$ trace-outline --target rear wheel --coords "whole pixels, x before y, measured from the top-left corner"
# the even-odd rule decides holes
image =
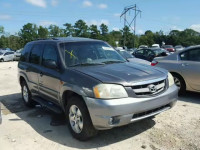
[[[173,73],[174,81],[176,85],[179,89],[179,95],[181,95],[185,94],[186,89],[186,85],[184,80],[180,75],[174,74]]]
[[[1,59],[0,61],[3,62],[4,62],[4,59]]]
[[[92,137],[96,135],[97,134],[97,130],[95,129],[93,125],[87,108],[85,104],[82,99],[77,96],[71,97],[66,107],[66,116],[68,124],[68,126],[72,135],[77,139],[83,141],[87,140]]]
[[[31,99],[31,94],[25,81],[23,81],[21,85],[22,93],[22,97],[24,104],[28,107],[34,107],[35,106],[35,102]]]

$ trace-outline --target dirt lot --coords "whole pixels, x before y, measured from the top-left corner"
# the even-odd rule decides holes
[[[176,106],[172,109],[155,117],[154,119],[148,119],[126,126],[105,131],[101,131],[96,137],[86,142],[80,142],[72,138],[66,125],[54,126],[50,125],[52,118],[56,118],[54,114],[39,107],[33,109],[29,109],[24,106],[21,99],[20,88],[17,79],[17,62],[5,62],[0,64],[0,99],[2,107],[3,121],[0,127],[0,150],[29,150],[29,149],[33,150],[37,149],[44,150],[49,149],[47,150],[76,149],[116,149],[114,150],[120,149],[127,150],[125,149],[138,150],[142,149],[151,150],[170,150],[174,149],[179,150],[200,150],[200,94],[187,92],[185,97],[179,97],[179,100]]]

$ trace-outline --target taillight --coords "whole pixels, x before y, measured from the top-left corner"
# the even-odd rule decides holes
[[[158,62],[156,61],[152,61],[151,64],[151,66],[154,66],[158,64]]]

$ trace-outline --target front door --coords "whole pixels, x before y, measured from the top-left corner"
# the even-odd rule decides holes
[[[180,54],[180,60],[181,58],[180,65],[182,71],[182,75],[184,76],[184,78],[191,88],[195,90],[200,91],[200,49],[192,49],[187,51],[186,51]]]
[[[58,54],[56,46],[49,44],[47,45],[45,45],[43,54],[42,59],[42,64],[41,68],[42,68],[40,73],[39,74],[39,92],[42,97],[51,101],[58,103],[58,99],[60,86],[61,85],[60,80],[60,75],[58,61]],[[52,68],[49,66],[48,65],[49,63],[47,62],[55,62],[57,68]]]

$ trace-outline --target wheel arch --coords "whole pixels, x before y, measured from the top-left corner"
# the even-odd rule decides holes
[[[173,71],[169,72],[173,75],[176,75],[180,77],[180,79],[181,77],[184,82],[186,86],[187,89],[187,83],[181,74]]]
[[[62,101],[64,111],[65,109],[66,104],[67,106],[69,99],[70,101],[70,98],[75,96],[80,98],[81,99],[82,99],[86,106],[86,104],[84,100],[83,96],[71,90],[65,90],[62,95]]]

